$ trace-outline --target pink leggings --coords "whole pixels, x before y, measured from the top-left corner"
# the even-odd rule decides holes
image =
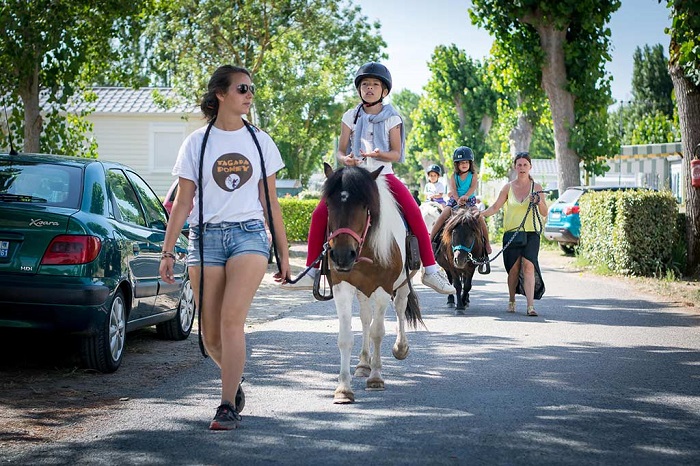
[[[436,264],[428,232],[417,203],[405,185],[393,174],[384,175],[394,197],[402,209],[404,217],[411,230],[418,240],[421,259],[424,267]],[[322,251],[326,236],[328,213],[326,202],[322,199],[312,214],[308,239],[306,266],[310,266],[318,258]]]

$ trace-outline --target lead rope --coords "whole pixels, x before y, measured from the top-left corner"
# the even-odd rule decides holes
[[[536,206],[540,200],[540,194],[548,192],[549,191],[534,191],[534,181],[530,193],[534,195],[536,200],[531,199],[526,212],[521,223],[515,231],[516,233],[524,229],[524,226],[530,211],[532,209],[534,213],[532,219],[534,232],[540,234],[541,234],[543,227],[542,219]],[[515,234],[513,234],[508,242],[504,246],[493,258],[482,261],[478,261],[471,256],[471,252],[469,252],[469,260],[475,265],[479,266],[491,263],[508,248],[515,238]],[[537,223],[539,223],[539,230],[537,227]]]
[[[198,310],[198,329],[199,345],[200,351],[204,358],[208,357],[203,341],[202,334],[202,311],[204,280],[204,264],[203,239],[204,233],[203,210],[203,171],[204,157],[206,146],[211,129],[216,119],[216,115],[208,125],[201,145],[199,166],[198,175],[198,187],[199,191],[198,206],[198,219],[199,241],[198,247],[199,251],[200,259],[199,302]]]

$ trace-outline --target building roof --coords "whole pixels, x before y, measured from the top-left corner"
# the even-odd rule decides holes
[[[557,175],[557,163],[555,159],[532,159],[532,166],[531,173],[534,177],[534,175]]]
[[[682,143],[678,142],[672,142],[674,143],[658,144],[632,145],[622,145],[620,149],[620,154],[616,157],[623,158],[644,158],[644,156],[663,157],[673,155],[680,155],[683,151]]]
[[[101,113],[178,114],[191,114],[199,111],[198,105],[192,104],[184,104],[181,96],[177,95],[172,88],[156,87],[145,87],[137,89],[122,87],[93,87],[92,90],[98,98],[93,102],[78,102],[68,108],[69,112],[77,112],[94,110],[94,113]]]

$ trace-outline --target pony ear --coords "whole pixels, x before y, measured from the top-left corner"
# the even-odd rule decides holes
[[[377,179],[383,168],[383,166],[382,166],[375,170],[376,171],[371,172],[371,177],[375,180]]]
[[[326,177],[329,178],[333,174],[333,170],[331,166],[328,163],[324,162],[324,172]]]

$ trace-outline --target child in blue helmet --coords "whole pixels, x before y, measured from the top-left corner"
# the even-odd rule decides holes
[[[444,193],[445,195],[445,185],[440,181],[440,177],[442,174],[442,170],[440,166],[436,164],[434,164],[428,167],[427,172],[428,181],[424,189],[426,201],[431,202],[435,202],[445,206]]]
[[[451,215],[452,209],[456,206],[466,206],[476,208],[476,198],[475,193],[478,183],[478,174],[475,167],[473,151],[468,147],[463,146],[456,149],[453,155],[454,171],[454,175],[448,178],[449,199],[442,213],[434,223],[430,237],[431,243],[442,227],[447,218]],[[485,241],[485,245],[487,254],[491,254],[492,250],[489,239],[488,232],[488,228],[483,217],[480,217],[480,223]]]

